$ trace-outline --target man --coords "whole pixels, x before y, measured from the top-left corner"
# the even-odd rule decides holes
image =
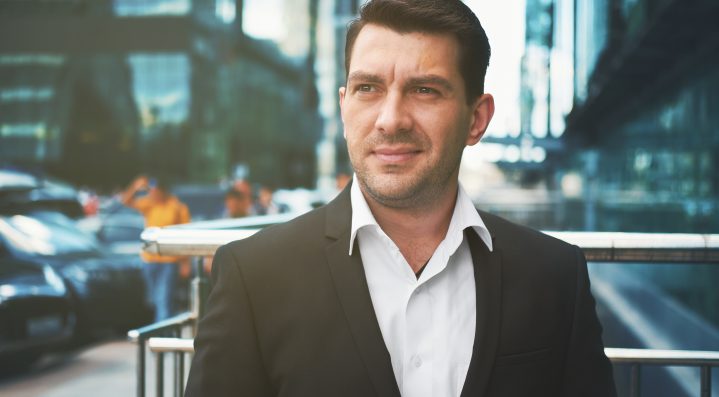
[[[121,200],[123,204],[137,210],[145,217],[145,227],[161,227],[190,222],[190,213],[186,205],[170,193],[163,181],[139,175],[121,195]],[[142,252],[141,256],[146,265],[144,271],[149,292],[155,306],[155,321],[160,321],[172,316],[174,311],[173,302],[178,281],[179,267],[184,266],[188,269],[189,263],[184,262],[178,257],[160,255]],[[139,191],[148,191],[145,196],[139,198],[135,197]]]
[[[259,189],[257,200],[254,204],[252,210],[253,215],[261,216],[264,215],[274,215],[286,212],[289,210],[287,205],[281,203],[279,204],[274,201],[274,190],[268,186],[261,186]]]
[[[610,364],[605,357],[584,258],[578,248],[474,209],[457,180],[463,147],[479,142],[494,112],[493,97],[483,93],[483,80],[489,57],[489,45],[477,17],[459,0],[372,0],[363,7],[360,18],[349,25],[346,50],[347,85],[340,89],[341,111],[350,158],[355,174],[354,181],[332,203],[286,224],[270,227],[250,238],[219,249],[213,271],[213,288],[195,342],[196,352],[187,389],[187,396],[534,396],[615,396]]]
[[[226,191],[224,201],[225,209],[221,217],[230,218],[239,218],[249,216],[251,211],[251,202],[249,197],[243,192],[233,187]]]

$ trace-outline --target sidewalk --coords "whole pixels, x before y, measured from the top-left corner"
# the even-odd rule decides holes
[[[115,340],[87,347],[81,350],[49,356],[40,361],[30,372],[13,377],[0,379],[0,395],[4,397],[82,397],[86,396],[121,397],[135,396],[136,390],[135,369],[136,361],[136,348],[133,343],[122,340]],[[151,354],[147,355],[148,372],[148,395],[154,395],[154,386],[153,377],[154,361]],[[172,391],[169,374],[166,370],[165,391],[168,396]],[[166,360],[165,367],[170,368],[171,362]]]

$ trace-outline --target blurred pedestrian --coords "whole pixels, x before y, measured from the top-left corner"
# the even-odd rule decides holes
[[[233,187],[227,190],[224,201],[225,205],[225,209],[223,215],[224,218],[238,218],[250,215],[251,209],[251,201],[247,194]]]
[[[176,197],[170,193],[166,184],[161,180],[144,176],[138,176],[121,195],[121,200],[124,205],[136,209],[145,217],[145,227],[161,227],[190,222],[190,213],[188,207]],[[150,296],[155,306],[155,322],[171,317],[174,312],[173,297],[174,299],[178,281],[179,267],[183,265],[187,266],[186,258],[167,256],[142,252],[141,256],[145,265],[145,275]],[[139,192],[147,192],[144,197],[136,197]]]
[[[287,207],[277,203],[273,199],[273,191],[270,187],[262,186],[259,190],[257,200],[253,206],[253,211],[251,212],[255,215],[272,215],[281,213],[287,211]]]
[[[336,186],[336,188],[339,192],[343,190],[351,180],[352,178],[351,174],[344,172],[338,172],[335,178]]]
[[[232,186],[234,189],[244,194],[247,198],[249,202],[249,207],[251,211],[253,204],[254,200],[253,191],[252,185],[246,179],[242,179],[234,182]]]

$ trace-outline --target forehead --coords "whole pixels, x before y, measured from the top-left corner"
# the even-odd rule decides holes
[[[358,70],[366,72],[379,73],[389,72],[398,73],[429,73],[452,77],[459,74],[459,45],[457,40],[452,34],[439,34],[419,32],[413,32],[401,33],[386,27],[374,24],[368,24],[361,29],[354,43],[350,60],[349,74]]]

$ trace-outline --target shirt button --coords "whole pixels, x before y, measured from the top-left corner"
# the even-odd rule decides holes
[[[413,365],[417,368],[421,367],[423,363],[423,362],[420,356],[415,356],[412,361]]]

